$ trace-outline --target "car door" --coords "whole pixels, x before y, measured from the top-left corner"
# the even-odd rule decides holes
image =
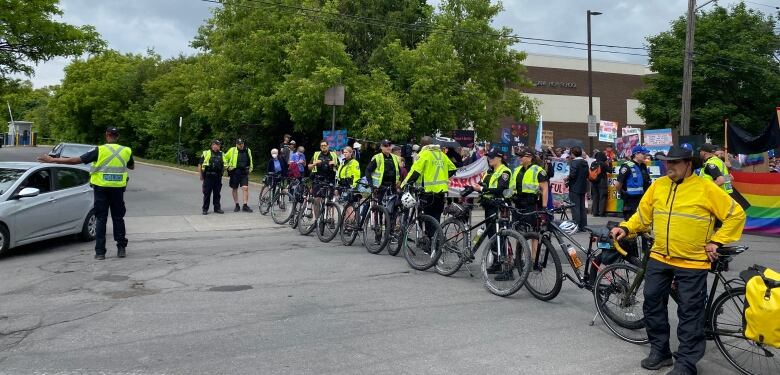
[[[42,168],[34,171],[27,176],[15,193],[26,187],[36,188],[40,190],[40,194],[34,197],[14,199],[12,214],[14,216],[15,227],[12,231],[13,235],[17,240],[17,242],[30,242],[37,238],[49,235],[53,233],[57,230],[56,226],[57,218],[61,213],[57,212],[52,209],[56,201],[53,189],[52,172],[50,168]]]
[[[55,201],[52,208],[59,213],[59,217],[56,223],[54,223],[57,232],[62,232],[75,233],[81,231],[83,221],[88,213],[92,208],[92,197],[93,193],[89,183],[89,173],[78,168],[58,167],[53,168]]]

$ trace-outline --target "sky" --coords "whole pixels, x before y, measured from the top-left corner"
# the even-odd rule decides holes
[[[496,27],[510,27],[520,37],[586,42],[586,13],[588,9],[603,13],[592,18],[592,43],[639,47],[645,45],[647,37],[667,30],[671,21],[685,14],[688,0],[503,0],[505,10],[493,21]],[[199,28],[210,16],[210,9],[219,5],[199,0],[61,0],[60,5],[64,13],[61,20],[74,25],[92,24],[111,48],[124,53],[144,53],[149,49],[153,49],[164,58],[196,53],[189,45]],[[35,87],[58,84],[64,76],[63,69],[70,59],[57,58],[48,62],[38,65],[34,76],[29,78]],[[586,57],[586,51],[520,43],[514,47],[531,53]],[[646,64],[646,57],[598,52],[593,52],[593,59],[623,61]],[[780,0],[758,0],[747,4],[751,8],[767,13],[776,11],[771,7],[780,6]],[[717,3],[724,7],[736,4],[737,0],[726,1],[722,0]],[[624,49],[619,51],[642,54],[642,51]],[[440,0],[427,0],[430,4],[437,5]],[[534,43],[545,42],[525,40]],[[699,0],[699,5],[707,2]],[[580,48],[584,46],[571,45]]]

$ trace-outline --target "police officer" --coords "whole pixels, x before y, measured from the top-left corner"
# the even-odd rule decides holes
[[[381,200],[388,191],[394,191],[398,185],[400,180],[400,158],[396,155],[392,153],[392,143],[386,139],[380,142],[381,152],[373,156],[366,169],[365,173],[367,177],[369,184],[374,187],[381,187],[379,199]],[[386,207],[391,214],[395,211],[395,202],[390,202],[390,207]]]
[[[419,179],[425,193],[431,195],[431,203],[423,208],[423,212],[427,215],[431,216],[439,222],[444,209],[445,197],[448,191],[449,177],[455,174],[457,168],[441,150],[440,146],[432,144],[433,138],[429,136],[425,136],[421,138],[421,148],[417,159],[413,164],[409,172],[401,187],[407,184],[414,184]],[[428,227],[428,232],[432,229]]]
[[[225,213],[221,209],[220,198],[225,162],[225,157],[221,150],[221,142],[218,140],[212,140],[210,149],[203,151],[201,159],[198,166],[198,170],[202,182],[203,198],[202,214],[207,216],[209,207],[209,200],[213,197],[214,212],[220,214]]]
[[[645,193],[639,204],[637,213],[611,231],[613,238],[620,239],[627,234],[647,232],[653,229],[655,237],[645,275],[643,312],[645,325],[651,348],[649,356],[640,362],[644,369],[655,370],[674,364],[674,369],[667,374],[697,374],[696,364],[704,355],[706,346],[705,331],[706,281],[711,262],[718,257],[718,246],[736,241],[740,238],[746,220],[745,211],[720,188],[704,179],[692,174],[692,151],[674,145],[667,155],[659,158],[667,163],[667,175],[656,180]],[[678,325],[677,332],[679,344],[674,362],[669,344],[670,334],[667,305],[673,280],[676,280]],[[722,221],[722,227],[715,231],[713,217]]]
[[[731,183],[730,175],[724,162],[715,154],[717,150],[714,145],[708,143],[700,146],[700,155],[701,159],[704,163],[702,167],[699,171],[699,176],[704,178],[705,180],[712,181],[722,189],[729,194],[733,193],[733,189]]]
[[[548,180],[547,173],[544,168],[534,163],[534,154],[529,150],[522,150],[517,154],[520,158],[521,164],[514,170],[510,180],[510,187],[514,193],[514,205],[520,210],[524,212],[536,211],[545,208],[548,197]],[[536,221],[533,217],[522,216],[522,220],[536,228]]]
[[[623,203],[623,215],[625,220],[628,220],[636,211],[639,203],[644,193],[650,185],[651,181],[647,167],[645,163],[646,155],[650,152],[645,148],[639,145],[632,148],[632,158],[620,168],[616,188],[620,192]]]
[[[229,149],[225,155],[225,159],[229,176],[229,185],[232,190],[232,194],[235,205],[234,212],[238,212],[242,210],[245,212],[252,212],[252,209],[248,206],[249,194],[248,187],[249,175],[253,170],[253,162],[251,149],[246,147],[243,139],[236,139],[236,146]],[[243,191],[243,207],[239,206],[238,193],[239,186]],[[286,162],[282,162],[284,163],[286,167]]]
[[[472,185],[475,191],[482,192],[482,198],[480,202],[485,211],[486,218],[496,213],[499,209],[495,205],[492,199],[502,197],[503,191],[510,188],[510,180],[512,172],[503,162],[504,155],[496,149],[487,154],[489,169],[483,179],[482,183]],[[494,277],[496,281],[508,281],[514,279],[513,273],[510,269]],[[501,263],[496,261],[486,270],[490,274],[494,274],[501,270]],[[492,237],[495,233],[495,225],[488,225],[483,234],[487,238]],[[493,260],[499,260],[495,249],[490,248],[494,255]]]
[[[126,209],[123,197],[128,180],[128,170],[134,169],[134,162],[131,149],[116,143],[120,133],[116,127],[108,127],[105,133],[106,144],[97,147],[79,157],[61,158],[55,158],[45,155],[38,158],[40,162],[66,164],[83,164],[92,163],[90,182],[94,191],[94,210],[97,222],[96,227],[95,259],[101,260],[105,259],[106,249],[106,226],[108,214],[110,210],[113,226],[113,235],[117,245],[117,256],[123,259],[126,255],[126,249],[128,242],[125,235],[125,228],[124,217]]]

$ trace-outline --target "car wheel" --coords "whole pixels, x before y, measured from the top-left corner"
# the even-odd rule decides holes
[[[0,256],[2,256],[6,254],[9,249],[10,245],[10,238],[8,229],[4,224],[0,224]]]
[[[83,225],[82,230],[79,236],[82,240],[86,242],[93,241],[96,236],[96,226],[97,228],[96,219],[96,215],[92,209],[87,216],[85,220]]]

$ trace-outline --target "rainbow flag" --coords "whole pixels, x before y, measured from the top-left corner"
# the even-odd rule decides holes
[[[750,205],[746,210],[747,219],[744,231],[757,234],[775,235],[780,236],[780,174],[774,173],[750,173],[732,172],[733,180],[733,187]]]

